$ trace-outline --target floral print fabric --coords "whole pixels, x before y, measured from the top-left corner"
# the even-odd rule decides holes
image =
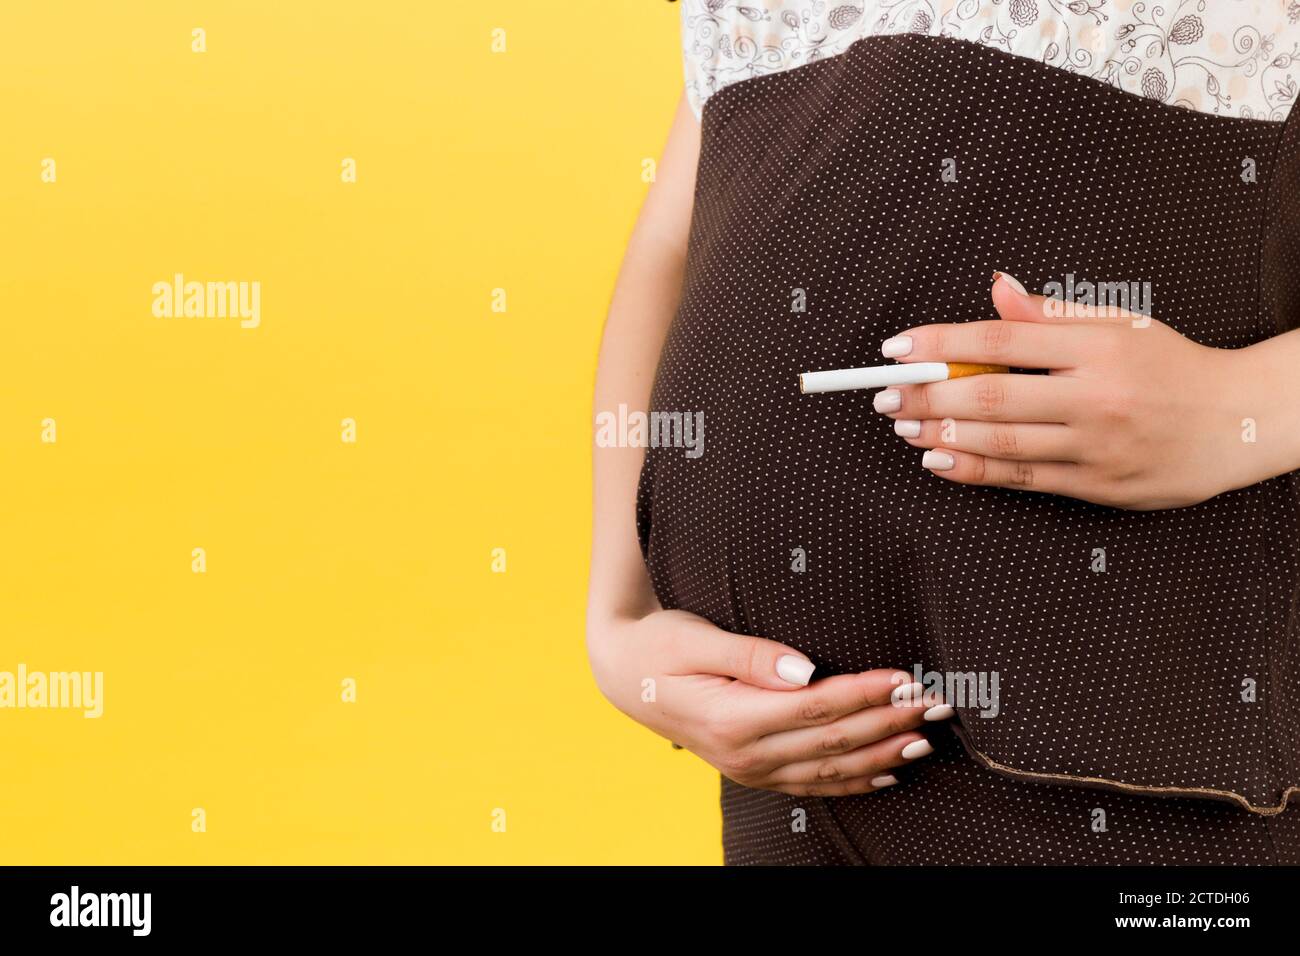
[[[682,0],[682,33],[688,98],[698,117],[708,97],[729,84],[837,55],[858,39],[874,35],[908,33],[950,37],[993,47],[1091,78],[1169,105],[1217,115],[1278,121],[1285,119],[1297,95],[1300,66],[1300,0],[910,0]]]

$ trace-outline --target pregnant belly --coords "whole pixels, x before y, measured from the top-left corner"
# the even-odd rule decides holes
[[[821,675],[893,666],[948,678],[965,744],[993,771],[1050,781],[1200,795],[1265,813],[1281,805],[1298,774],[1293,615],[1298,530],[1294,483],[1286,476],[1175,512],[1124,512],[1059,497],[951,484],[928,473],[863,392],[801,395],[798,372],[880,363],[880,341],[912,324],[996,319],[988,297],[991,272],[1006,269],[1032,288],[1090,282],[1148,289],[1153,315],[1204,344],[1235,348],[1269,335],[1273,319],[1259,297],[1261,193],[1240,189],[1240,157],[1254,155],[1266,179],[1280,129],[1173,109],[993,50],[935,37],[871,37],[831,60],[729,86],[711,98],[706,111],[686,282],[656,378],[651,407],[700,422],[702,455],[677,446],[649,449],[637,501],[642,545],[661,602],[702,614],[724,628],[781,640],[809,654]],[[1111,131],[1101,138],[1080,135],[1080,125]]]

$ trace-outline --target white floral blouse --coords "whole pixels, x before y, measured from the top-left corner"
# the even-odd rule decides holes
[[[1168,104],[1219,115],[1272,120],[1285,119],[1297,94],[1297,69],[1300,62],[1300,0],[910,0],[681,0],[687,96],[698,117],[708,97],[731,83],[836,55],[864,36],[907,32],[950,37],[990,46],[1089,77]]]

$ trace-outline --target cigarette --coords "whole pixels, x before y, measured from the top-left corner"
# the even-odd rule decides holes
[[[961,363],[921,362],[915,363],[809,372],[798,375],[801,392],[807,394],[892,386],[930,383],[978,374],[1010,372],[1008,366]]]

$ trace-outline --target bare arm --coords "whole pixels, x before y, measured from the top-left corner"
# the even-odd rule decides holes
[[[613,294],[601,346],[595,388],[595,411],[616,411],[624,403],[630,411],[647,411],[658,356],[667,330],[676,311],[683,277],[700,141],[700,127],[683,94],[679,102],[657,173],[632,233]],[[657,608],[637,542],[634,507],[637,483],[645,452],[641,448],[595,448],[593,454],[594,498],[593,541],[588,613],[589,620],[606,621],[620,617],[639,617]]]
[[[595,446],[593,540],[586,641],[597,685],[616,707],[651,730],[681,744],[739,783],[796,794],[832,795],[869,792],[898,782],[887,770],[931,752],[919,725],[952,715],[951,707],[925,707],[909,674],[888,670],[835,676],[808,687],[814,665],[802,653],[772,640],[728,633],[698,615],[659,607],[640,553],[635,525],[635,498],[644,449]],[[700,143],[700,126],[682,97],[658,171],[628,245],[604,330],[595,390],[595,412],[647,411],[660,349],[678,305],[684,273]]]

